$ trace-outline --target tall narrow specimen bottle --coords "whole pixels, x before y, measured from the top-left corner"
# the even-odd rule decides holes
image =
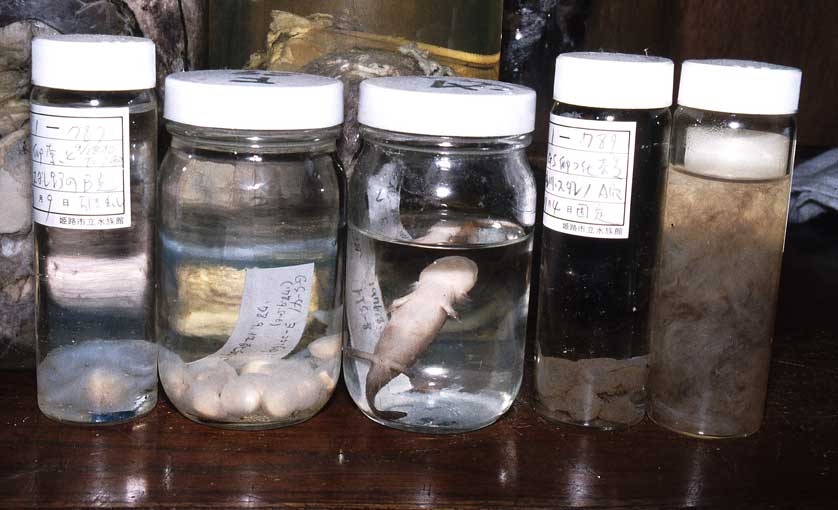
[[[648,347],[648,313],[659,226],[659,200],[668,151],[673,65],[669,59],[636,55],[600,53],[566,53],[557,57],[553,108],[550,118],[538,315],[535,405],[540,414],[553,421],[605,429],[622,429],[643,419]]]
[[[151,411],[157,400],[157,350],[153,340],[153,265],[157,106],[154,90],[156,76],[154,44],[148,39],[110,36],[68,35],[34,39],[32,49],[31,140],[34,233],[36,242],[36,283],[37,321],[36,336],[38,404],[46,416],[62,421],[82,423],[114,423],[128,420]]]
[[[696,60],[683,63],[677,109],[674,117],[671,158],[666,180],[659,263],[655,280],[650,363],[650,417],[658,424],[684,434],[702,437],[740,437],[759,430],[764,412],[775,312],[785,236],[796,128],[795,122],[801,79],[799,69],[756,62],[725,60]]]

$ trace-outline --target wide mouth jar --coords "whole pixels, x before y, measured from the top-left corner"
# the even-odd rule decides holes
[[[344,380],[355,403],[372,420],[397,429],[425,433],[460,433],[490,425],[509,409],[521,385],[533,230],[536,204],[535,183],[524,149],[530,144],[533,130],[535,94],[528,88],[503,83],[462,78],[398,77],[366,80],[361,86],[359,121],[363,144],[350,176],[346,290],[347,330],[344,348]]]
[[[197,71],[172,74],[166,78],[166,98],[164,114],[169,132],[174,136],[197,144],[230,149],[246,148],[252,151],[293,150],[328,143],[333,144],[343,121],[343,87],[340,81],[322,76],[266,71],[228,71]]]
[[[363,144],[351,173],[349,185],[349,219],[360,228],[370,228],[382,236],[423,243],[428,238],[420,233],[430,227],[427,222],[449,221],[454,216],[465,215],[480,223],[507,222],[528,230],[534,223],[535,201],[532,174],[524,149],[531,143],[535,116],[535,92],[526,87],[487,80],[453,77],[390,77],[365,80],[361,85],[358,116]],[[392,220],[383,220],[382,215],[391,216]]]
[[[334,152],[342,121],[342,83],[330,78],[289,73],[232,70],[182,73],[167,77],[165,120],[173,143],[161,167],[158,245],[157,329],[161,344],[159,370],[163,386],[172,403],[187,417],[199,423],[237,429],[259,429],[293,425],[314,416],[330,398],[340,374],[340,332],[343,326],[342,257],[345,222],[345,181]]]
[[[476,225],[515,225],[514,231],[529,232],[534,225],[536,201],[534,181],[525,150],[532,140],[532,133],[486,137],[442,136],[397,132],[361,125],[363,144],[349,182],[349,215],[350,223],[381,236],[421,244],[447,244],[455,239],[426,234],[444,224],[451,228],[457,217],[467,218]],[[469,236],[469,244],[495,243],[501,240],[496,236]],[[499,227],[498,235],[507,230]]]

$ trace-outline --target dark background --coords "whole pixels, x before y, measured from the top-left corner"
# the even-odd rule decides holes
[[[798,143],[805,146],[830,147],[838,144],[838,1],[833,0],[505,0],[505,50],[513,42],[516,27],[527,10],[543,16],[544,30],[541,38],[531,48],[530,57],[502,67],[502,78],[525,83],[537,89],[540,96],[539,113],[543,116],[538,123],[541,141],[552,88],[553,58],[561,51],[584,50],[590,51],[603,50],[666,56],[676,63],[676,97],[679,64],[686,59],[709,58],[729,58],[755,60],[798,67],[803,70],[803,82],[800,101]]]

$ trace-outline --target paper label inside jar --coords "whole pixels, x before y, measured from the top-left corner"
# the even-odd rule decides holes
[[[348,272],[346,295],[347,317],[351,334],[352,346],[360,350],[372,353],[388,320],[383,297],[375,272],[375,249],[369,238],[359,235],[354,229],[350,231],[347,262]]]
[[[345,300],[347,323],[350,334],[351,348],[368,353],[373,353],[381,335],[388,321],[384,300],[376,274],[375,249],[369,238],[361,235],[354,229],[350,229],[347,250],[347,276]],[[352,358],[361,394],[365,394],[366,377],[370,366],[368,361],[357,358]],[[366,401],[358,403],[369,412]]]
[[[81,108],[51,107],[32,104],[30,118],[33,202],[33,221],[45,226],[71,229],[94,230],[126,228],[131,226],[129,108]]]
[[[308,320],[314,276],[314,262],[300,265],[272,268],[252,268],[246,270],[244,289],[238,317],[233,332],[224,345],[215,355],[231,357],[253,354],[269,354],[283,358],[292,352],[300,342]]]
[[[578,236],[608,239],[627,239],[629,234],[636,123],[587,120],[550,115],[543,222],[545,227],[555,231]]]
[[[395,164],[385,163],[379,171],[369,177],[367,185],[368,209],[369,213],[370,229],[388,237],[395,239],[410,240],[411,237],[402,224],[400,218],[400,197],[399,169]]]

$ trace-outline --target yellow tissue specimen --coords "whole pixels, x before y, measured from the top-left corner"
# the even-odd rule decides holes
[[[178,268],[177,273],[178,296],[175,315],[174,327],[182,336],[229,336],[235,327],[244,290],[246,271],[223,266],[206,266],[186,265]]]
[[[184,265],[177,269],[177,281],[178,295],[173,327],[179,334],[186,336],[215,337],[228,337],[232,334],[238,318],[245,285],[246,270],[223,266],[201,265]],[[311,300],[309,308],[309,320],[313,320],[311,313],[318,309],[318,281],[315,273],[311,294]]]

